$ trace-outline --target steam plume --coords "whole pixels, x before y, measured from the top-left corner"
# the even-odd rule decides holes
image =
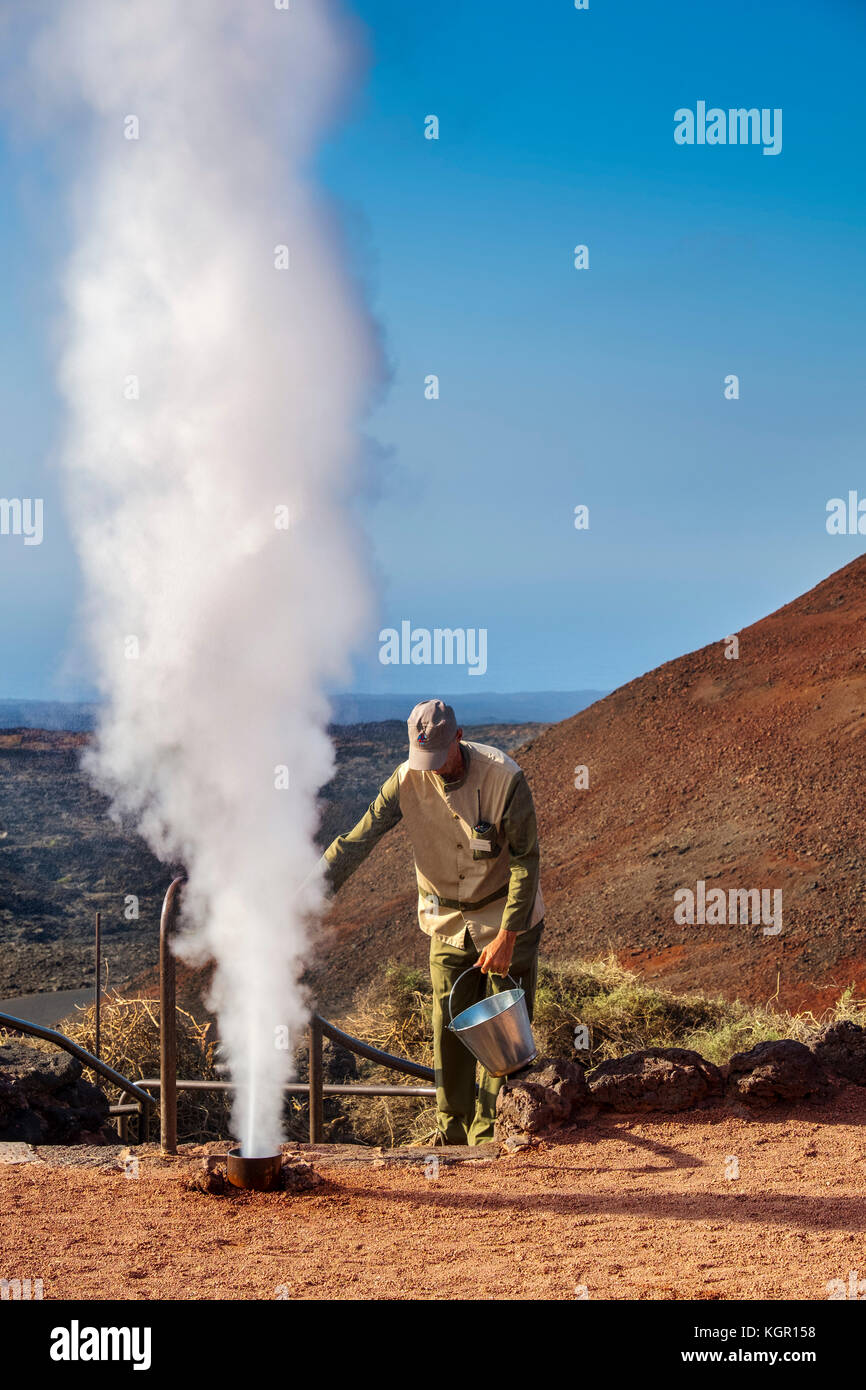
[[[106,709],[88,767],[120,812],[131,813],[158,856],[187,866],[185,954],[218,961],[213,996],[238,1093],[233,1125],[247,1155],[272,1153],[280,1140],[281,1089],[291,1070],[282,1027],[297,1033],[305,1015],[295,978],[304,947],[304,921],[322,899],[319,880],[296,891],[315,859],[316,791],[333,772],[324,688],[347,675],[346,657],[368,619],[369,589],[347,506],[358,464],[357,425],[380,362],[374,333],[343,266],[339,242],[307,170],[315,145],[354,73],[358,44],[337,9],[325,0],[280,9],[262,0],[76,0],[47,8],[30,56],[42,98],[79,118],[87,158],[74,175],[75,238],[65,277],[66,329],[60,377],[70,416],[65,456],[75,533],[87,585],[87,619]]]

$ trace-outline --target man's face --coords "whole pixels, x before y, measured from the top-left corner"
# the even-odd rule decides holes
[[[463,759],[460,744],[463,732],[462,728],[458,728],[454,739],[449,746],[445,759],[441,765],[434,770],[440,777],[452,778],[459,775],[463,767]]]

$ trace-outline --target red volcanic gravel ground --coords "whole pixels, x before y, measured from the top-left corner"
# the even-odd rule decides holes
[[[92,1166],[58,1167],[38,1162],[0,1164],[0,1278],[42,1278],[45,1299],[575,1299],[826,1299],[828,1280],[866,1277],[866,1092],[853,1086],[842,1089],[830,1103],[753,1118],[720,1109],[667,1118],[601,1115],[532,1149],[470,1162],[443,1162],[436,1178],[425,1177],[423,1149],[409,1159],[383,1159],[363,1150],[363,1160],[327,1162],[313,1155],[323,1184],[303,1195],[239,1193],[218,1197],[184,1189],[188,1162],[142,1157],[138,1180]]]

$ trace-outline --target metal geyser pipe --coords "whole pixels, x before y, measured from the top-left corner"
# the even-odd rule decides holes
[[[173,880],[166,893],[160,919],[159,963],[160,985],[160,1140],[162,1153],[177,1154],[177,1032],[176,1009],[176,973],[175,960],[171,947],[171,940],[175,930],[181,889],[186,881],[185,875],[180,875]]]

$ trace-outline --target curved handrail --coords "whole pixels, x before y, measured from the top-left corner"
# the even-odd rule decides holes
[[[432,1069],[404,1058],[400,1058],[379,1049],[348,1034],[316,1013],[313,1015],[323,1034],[366,1059],[392,1069],[429,1081],[435,1080],[435,1074]]]
[[[134,1083],[79,1045],[63,1033],[4,1013],[0,1013],[0,1026],[34,1036],[53,1043],[72,1055],[126,1093],[134,1097],[140,1104],[153,1105],[153,1097]]]

